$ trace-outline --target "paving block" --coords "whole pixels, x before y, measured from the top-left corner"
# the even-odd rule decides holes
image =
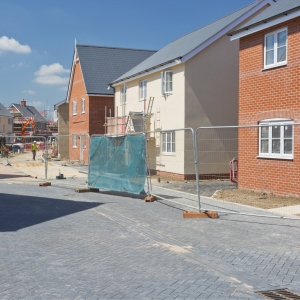
[[[39,182],[39,186],[51,186],[51,182],[41,182],[40,184]]]
[[[146,201],[144,202],[152,202],[156,201],[156,197],[152,195],[147,196],[144,200]]]
[[[184,213],[183,211],[183,218],[218,218],[218,213],[209,211],[195,212],[189,212],[185,211]]]
[[[77,188],[76,187],[75,192],[79,193],[94,192],[99,192],[99,189],[93,188]]]

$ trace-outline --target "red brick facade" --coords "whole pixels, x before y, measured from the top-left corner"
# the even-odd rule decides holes
[[[268,29],[251,34],[240,39],[239,114],[239,125],[256,125],[262,120],[276,118],[292,119],[297,124],[300,120],[300,91],[299,87],[300,71],[300,18],[296,18]],[[259,150],[259,143],[258,128],[252,129],[241,129],[239,133],[239,188],[270,192],[283,195],[295,195],[300,196],[300,186],[299,182],[300,168],[300,126],[294,126],[294,143],[293,148],[294,154],[292,160],[258,158]],[[287,64],[283,66],[264,70],[264,36],[266,34],[286,26],[288,31],[287,46]]]
[[[112,115],[114,112],[114,96],[87,96],[79,60],[77,61],[73,71],[74,72],[69,100],[69,130],[70,134],[105,134],[105,129],[104,125],[105,121],[105,106],[107,107],[107,111],[112,110]],[[86,146],[83,150],[82,157],[80,157],[80,139],[78,135],[77,140],[77,148],[73,146],[72,136],[70,137],[69,148],[69,159],[76,161],[83,159],[84,163],[88,164],[89,139],[86,137]],[[77,104],[77,110],[76,114],[73,114],[73,103],[75,100]],[[85,99],[85,107],[84,112],[82,112],[82,99]]]

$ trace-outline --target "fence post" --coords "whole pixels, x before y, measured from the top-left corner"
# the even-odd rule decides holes
[[[197,138],[197,133],[198,127],[195,132],[191,127],[193,138],[194,147],[194,151],[195,169],[196,181],[197,193],[198,203],[198,207],[199,213],[201,210],[200,193],[199,177],[199,173],[198,166],[199,168],[198,159],[198,155]]]
[[[45,150],[46,148],[45,155],[45,180],[47,180],[47,176],[48,164],[48,141],[46,137],[45,139],[45,143],[46,147]]]

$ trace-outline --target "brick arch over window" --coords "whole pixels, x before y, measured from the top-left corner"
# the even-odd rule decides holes
[[[277,119],[275,118],[289,119],[294,120],[294,111],[290,110],[276,110],[274,111],[269,111],[261,112],[257,114],[257,121],[260,121],[268,119]]]

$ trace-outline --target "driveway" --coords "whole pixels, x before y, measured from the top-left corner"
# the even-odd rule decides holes
[[[260,218],[220,214],[220,219],[182,219],[182,212],[185,207],[162,201],[147,204],[141,199],[106,193],[75,193],[73,187],[64,182],[53,182],[51,187],[40,187],[35,184],[21,184],[1,181],[0,186],[0,254],[1,258],[0,279],[0,299],[263,299],[255,292],[285,288],[289,289],[300,294],[300,225],[299,221]],[[168,195],[168,189],[163,192]]]

